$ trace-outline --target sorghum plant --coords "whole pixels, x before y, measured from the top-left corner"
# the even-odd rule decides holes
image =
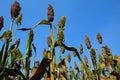
[[[20,28],[15,30],[19,30],[24,32],[22,33],[26,33],[23,31],[29,31],[28,36],[26,44],[26,49],[25,58],[20,50],[19,44],[22,39],[17,39],[14,44],[13,41],[14,37],[13,35],[12,28],[15,20],[18,27],[22,22],[22,13],[20,13],[21,7],[19,3],[20,2],[15,1],[12,5],[10,9],[11,17],[11,22],[10,29],[6,30],[3,34],[0,35],[0,41],[4,43],[0,46],[2,46],[0,50],[0,80],[38,80],[42,79],[47,80],[74,80],[72,79],[79,80],[120,80],[120,57],[116,55],[112,55],[110,48],[106,45],[102,45],[103,40],[101,35],[99,32],[96,36],[98,42],[101,46],[100,50],[93,48],[89,38],[86,34],[85,39],[85,43],[89,51],[90,58],[87,57],[84,53],[82,44],[80,44],[79,51],[74,47],[66,45],[65,42],[64,30],[65,30],[66,17],[64,16],[63,15],[57,24],[57,34],[54,33],[53,25],[54,17],[55,12],[53,6],[49,4],[47,10],[47,19],[42,20],[30,28]],[[49,48],[47,51],[46,47],[43,51],[42,60],[40,61],[34,60],[34,65],[30,67],[31,61],[31,57],[33,57],[33,50],[35,53],[35,57],[37,53],[35,49],[39,49],[34,45],[34,29],[38,26],[42,26],[40,25],[45,25],[50,26],[47,28],[50,28],[50,33],[48,37],[46,42],[47,42]],[[61,55],[65,54],[67,55],[63,57],[59,56],[58,63],[56,60],[56,48],[57,46],[60,50]],[[1,31],[4,25],[4,17],[0,15],[0,29]],[[76,61],[71,61],[71,56],[77,57],[78,58],[80,65],[79,63],[78,65]],[[72,51],[70,52],[74,54],[66,54],[65,50]],[[72,62],[74,62],[74,67],[69,66],[68,64]],[[91,58],[92,63],[88,62]],[[84,59],[80,56],[84,55]]]

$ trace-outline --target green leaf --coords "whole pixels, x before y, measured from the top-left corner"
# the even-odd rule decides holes
[[[0,64],[1,66],[2,55],[3,57],[3,52],[5,45],[5,43],[4,43],[0,52]]]
[[[47,20],[42,20],[37,24],[40,25],[50,25],[50,22]]]
[[[105,64],[103,63],[98,62],[98,66],[100,70],[104,70]]]
[[[9,46],[9,42],[8,39],[5,43],[4,50],[3,48],[3,53],[1,62],[1,66],[3,66],[7,63],[6,62],[8,55],[8,50]]]
[[[34,58],[34,63],[36,60],[36,55],[37,57],[36,49],[36,45],[35,47],[34,43],[32,43],[32,46],[35,53]]]
[[[36,55],[36,48],[33,42],[32,45],[32,46],[34,50],[34,51]]]
[[[80,69],[83,73],[84,69],[84,65],[81,61],[80,68]]]
[[[29,32],[27,41],[26,46],[26,56],[30,57],[31,49],[31,47],[33,40],[34,35],[33,30],[30,30]]]

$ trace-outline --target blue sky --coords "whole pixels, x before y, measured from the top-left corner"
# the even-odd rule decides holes
[[[56,26],[59,20],[62,16],[66,16],[65,36],[65,44],[76,47],[78,50],[79,52],[79,47],[80,43],[83,44],[84,50],[84,55],[86,54],[89,58],[89,50],[87,50],[84,40],[84,36],[87,35],[88,35],[91,41],[92,45],[92,47],[100,49],[100,45],[98,43],[96,39],[96,35],[99,31],[100,32],[103,38],[103,45],[106,44],[110,47],[112,53],[120,56],[120,36],[119,38],[120,32],[120,0],[33,0],[27,1],[21,0],[17,0],[20,4],[22,8],[21,13],[23,13],[23,18],[22,25],[18,27],[20,28],[25,27],[31,27],[38,22],[43,19],[47,19],[47,8],[48,4],[51,4],[54,8],[55,14],[55,18],[53,24],[53,26]],[[43,50],[44,48],[48,49],[46,42],[46,39],[49,34],[49,27],[47,26],[40,26],[35,29],[34,30],[35,39],[34,40],[34,44],[36,45],[37,49],[37,59],[40,60],[42,59]],[[0,33],[0,36],[4,31],[9,29],[10,21],[11,23],[10,10],[11,4],[13,4],[14,0],[1,0],[0,3],[0,16],[4,16],[4,20],[5,22],[4,27]],[[25,32],[17,31],[15,38],[16,39],[20,37],[21,38],[21,42],[20,47],[21,51],[25,54],[25,48],[27,33],[29,32]],[[14,27],[13,31],[15,30],[16,26],[17,25],[12,26]],[[66,54],[69,53],[73,56],[71,52],[66,52]],[[77,60],[76,58],[72,58],[72,59]],[[58,56],[58,53],[55,54]]]

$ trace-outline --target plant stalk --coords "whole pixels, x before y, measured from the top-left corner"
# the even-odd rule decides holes
[[[14,21],[13,17],[10,25],[10,30],[12,33],[12,28]]]
[[[55,56],[54,49],[54,45],[55,41],[54,43],[54,37],[52,28],[52,24],[50,24],[50,32],[52,40],[52,44],[50,48],[50,57],[52,60],[52,62],[50,64],[50,80],[54,80],[54,75],[53,75],[55,63]]]

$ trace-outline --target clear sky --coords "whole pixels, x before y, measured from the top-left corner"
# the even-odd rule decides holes
[[[84,53],[83,56],[85,54],[89,56],[89,53],[86,47],[84,40],[84,36],[87,35],[88,35],[91,41],[92,45],[92,47],[100,49],[100,45],[98,43],[96,39],[96,35],[99,31],[100,32],[103,38],[103,44],[107,44],[111,50],[111,52],[114,54],[118,54],[120,57],[120,0],[28,0],[17,0],[20,4],[22,8],[21,13],[23,13],[23,18],[22,25],[18,27],[20,28],[25,27],[31,27],[38,22],[43,19],[47,19],[47,10],[48,4],[50,4],[54,7],[55,17],[53,24],[53,26],[56,26],[59,20],[62,16],[66,16],[67,20],[66,19],[65,34],[65,42],[67,45],[76,47],[78,50],[79,52],[79,47],[80,43],[83,44],[84,49]],[[49,34],[49,27],[47,26],[38,26],[34,31],[35,35],[34,44],[36,45],[37,49],[37,59],[40,60],[42,59],[43,50],[44,48],[48,49],[46,42],[46,39]],[[10,21],[11,23],[10,10],[11,4],[13,4],[14,0],[1,0],[0,3],[0,16],[4,16],[4,20],[5,22],[4,27],[0,33],[0,36],[5,30],[9,29]],[[29,32],[25,32],[17,31],[15,38],[16,40],[19,36],[21,38],[21,42],[20,47],[21,51],[25,54],[25,48],[27,33]],[[16,24],[12,27],[16,28]],[[67,52],[69,53],[73,56],[71,52]],[[58,55],[58,53],[55,54]]]

